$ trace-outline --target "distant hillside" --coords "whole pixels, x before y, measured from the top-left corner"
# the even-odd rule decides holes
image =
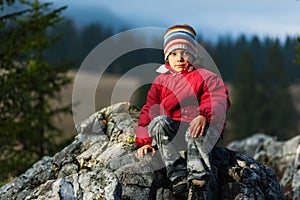
[[[84,7],[75,7],[71,9],[67,9],[65,12],[65,16],[75,21],[76,25],[80,27],[82,27],[92,23],[101,23],[103,26],[108,27],[113,29],[113,32],[118,32],[123,29],[130,27],[132,27],[132,22],[126,21],[128,20],[123,19],[110,11],[104,8],[96,8],[92,7],[88,8]]]

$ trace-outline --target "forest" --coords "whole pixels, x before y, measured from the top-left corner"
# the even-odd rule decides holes
[[[54,100],[60,102],[61,88],[72,83],[72,79],[66,74],[70,70],[77,70],[90,51],[106,39],[118,33],[111,28],[95,23],[84,26],[78,27],[72,19],[65,18],[62,13],[67,7],[54,8],[52,3],[44,3],[36,1],[23,1],[25,8],[8,14],[4,12],[0,14],[0,58],[0,148],[1,152],[0,161],[0,186],[8,181],[10,177],[15,177],[21,173],[37,160],[46,155],[52,155],[64,146],[68,140],[57,143],[55,137],[64,133],[56,127],[53,121],[56,116],[62,113],[71,113],[70,105],[52,108],[50,102]],[[258,132],[264,132],[282,139],[286,139],[296,135],[299,121],[299,115],[292,101],[292,95],[289,90],[290,86],[299,83],[300,73],[300,41],[299,36],[287,36],[283,42],[277,38],[240,35],[237,39],[229,36],[222,36],[214,43],[206,42],[199,36],[198,41],[209,53],[217,65],[225,82],[231,85],[234,92],[231,109],[228,115],[228,127],[227,131],[231,138],[240,139]],[[163,63],[163,51],[159,49],[146,49],[137,50],[124,54],[110,64],[106,69],[106,73],[122,75],[136,66],[148,63]],[[0,1],[0,10],[5,11],[16,2],[12,0],[7,1]],[[149,85],[140,88],[141,101],[138,106],[143,105]],[[131,38],[133,44],[138,38]],[[151,38],[156,41],[163,38]],[[144,43],[152,41],[146,38]],[[119,31],[126,31],[126,27]]]

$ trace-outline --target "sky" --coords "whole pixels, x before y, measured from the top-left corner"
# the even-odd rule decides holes
[[[300,0],[204,0],[146,0],[86,0],[82,1],[66,0],[59,0],[54,4],[63,5],[69,5],[65,14],[72,17],[79,23],[94,22],[99,20],[105,24],[117,25],[124,24],[125,27],[129,24],[131,28],[144,27],[158,27],[167,28],[175,24],[191,24],[204,39],[213,40],[220,36],[230,35],[234,37],[242,34],[251,35],[255,34],[261,37],[270,36],[282,39],[289,35],[299,35],[300,31]]]

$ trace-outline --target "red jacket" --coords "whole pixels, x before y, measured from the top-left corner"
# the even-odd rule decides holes
[[[146,103],[142,108],[137,128],[136,129],[136,144],[138,147],[152,143],[152,139],[149,135],[148,130],[148,125],[154,117],[161,115],[165,115],[170,117],[174,120],[189,122],[200,114],[206,117],[208,123],[216,128],[221,132],[223,132],[225,124],[226,112],[228,111],[230,104],[228,91],[222,80],[218,75],[203,68],[196,69],[192,66],[188,69],[180,73],[173,72],[169,65],[165,64],[158,68],[157,72],[161,73],[155,79],[148,93]]]

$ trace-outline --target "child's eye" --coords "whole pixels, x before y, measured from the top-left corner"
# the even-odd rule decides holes
[[[170,55],[175,57],[176,56],[180,55],[181,56],[186,57],[190,55],[191,54],[187,51],[183,51],[181,52],[171,52]]]
[[[185,56],[189,56],[191,54],[187,51],[184,51],[182,55]]]

